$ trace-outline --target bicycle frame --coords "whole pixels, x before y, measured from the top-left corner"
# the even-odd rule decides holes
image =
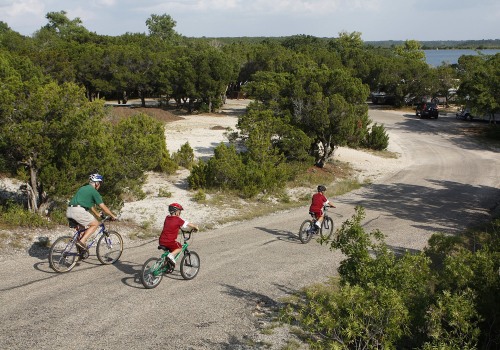
[[[323,221],[324,223],[326,219],[330,217],[328,215],[327,212],[329,207],[330,209],[330,206],[326,205],[324,206],[323,207]],[[318,220],[319,219],[315,217],[317,216],[312,212],[310,212],[310,216],[311,214],[313,224],[315,224]]]
[[[71,250],[76,243],[84,232],[86,231],[86,228],[79,229],[78,227],[77,227],[74,234],[72,239],[67,245],[65,249],[68,252],[67,255],[81,255],[79,254],[71,253]],[[104,224],[105,219],[104,221],[99,224],[97,231],[97,233],[94,232],[94,233],[87,244],[87,249],[89,249],[94,246],[94,245],[98,240],[98,239],[102,234],[106,232],[106,228]]]
[[[184,242],[181,248],[181,251],[175,255],[174,260],[177,262],[180,255],[190,251],[188,249],[189,244],[188,241],[191,237],[191,235],[193,231],[185,231],[181,230],[181,231],[183,235]],[[162,274],[166,271],[170,269],[170,266],[164,262],[167,261],[167,257],[170,252],[169,250],[165,250],[162,254],[160,258],[162,262],[162,266],[161,268],[154,271],[153,270],[153,275],[156,276],[160,274]]]

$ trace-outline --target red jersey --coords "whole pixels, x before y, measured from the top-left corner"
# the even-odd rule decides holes
[[[182,226],[187,225],[187,222],[182,219],[178,216],[172,216],[168,215],[165,219],[163,229],[160,236],[159,241],[159,245],[169,246],[169,243],[175,242],[178,236],[179,230]]]
[[[309,211],[316,213],[317,213],[321,212],[322,214],[323,207],[328,201],[328,200],[324,195],[323,193],[319,192],[318,192],[313,195],[312,200],[311,207],[310,205]]]

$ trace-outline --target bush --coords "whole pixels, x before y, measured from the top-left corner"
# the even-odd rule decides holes
[[[197,202],[205,201],[206,199],[206,195],[204,191],[202,190],[198,190],[195,195],[194,194],[193,200]]]
[[[427,314],[427,331],[432,341],[424,343],[424,349],[477,349],[477,342],[480,332],[478,325],[479,316],[475,308],[474,302],[476,298],[475,294],[470,290],[453,294],[447,290],[438,295],[436,303],[431,306]]]
[[[308,333],[311,340],[312,348],[329,349],[393,349],[395,341],[408,333],[408,329],[404,326],[408,323],[409,313],[397,291],[383,286],[370,283],[366,287],[346,285],[337,290],[333,288],[309,288],[305,290],[304,299],[300,302],[300,306],[295,310],[289,307],[284,313],[286,317],[297,320],[304,331]]]
[[[55,225],[47,219],[47,218],[31,212],[25,209],[22,205],[13,202],[9,202],[4,206],[0,206],[0,222],[8,226],[29,227],[38,227],[49,228]]]
[[[180,150],[172,155],[172,159],[175,161],[178,166],[181,166],[187,169],[191,169],[193,165],[194,161],[194,154],[193,150],[187,141],[186,143],[181,146]]]
[[[167,149],[163,149],[162,156],[158,166],[156,170],[158,170],[168,174],[172,174],[177,170],[178,166],[176,162],[171,158],[169,153]]]
[[[167,187],[163,187],[165,188],[160,188],[158,191],[158,197],[162,197],[169,198],[173,195],[172,194],[168,189]]]
[[[372,127],[370,132],[368,134],[365,142],[365,146],[371,149],[378,150],[386,150],[389,144],[389,137],[387,134],[383,125],[378,125],[376,122]]]
[[[214,151],[214,155],[207,163],[201,162],[192,167],[190,176],[188,178],[189,187],[192,189],[211,188],[229,190],[236,190],[243,198],[249,198],[254,196],[261,192],[283,188],[290,175],[290,171],[286,164],[279,161],[279,158],[270,156],[258,162],[247,156],[238,154],[234,146],[227,146],[221,143]]]

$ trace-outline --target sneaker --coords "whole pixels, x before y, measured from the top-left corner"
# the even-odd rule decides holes
[[[167,259],[174,267],[176,264],[176,263],[174,259],[172,257],[168,256],[167,255]]]
[[[75,244],[77,247],[84,251],[87,251],[88,250],[86,245],[82,242],[81,241],[77,241]]]

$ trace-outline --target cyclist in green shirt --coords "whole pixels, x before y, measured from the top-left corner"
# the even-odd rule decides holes
[[[100,207],[104,213],[110,216],[112,220],[116,220],[116,217],[104,203],[102,198],[98,191],[103,181],[102,175],[96,173],[89,176],[89,184],[83,186],[78,190],[69,203],[66,214],[67,218],[73,219],[86,228],[86,230],[81,238],[76,244],[79,248],[86,250],[86,241],[95,231],[98,227],[99,221],[95,218],[100,216],[95,207],[96,206]]]

